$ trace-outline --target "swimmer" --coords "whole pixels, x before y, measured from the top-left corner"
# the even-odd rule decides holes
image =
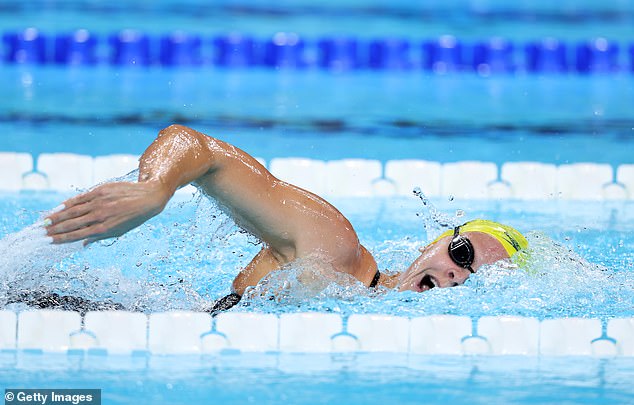
[[[62,209],[48,216],[47,234],[58,244],[81,241],[87,244],[100,240],[120,236],[160,213],[178,188],[193,183],[222,206],[238,225],[262,241],[263,247],[233,281],[231,294],[217,302],[211,313],[236,305],[248,287],[255,286],[270,273],[298,259],[318,257],[339,272],[349,274],[368,287],[384,286],[390,289],[422,291],[460,285],[483,265],[506,259],[527,246],[525,238],[515,229],[491,221],[479,220],[469,222],[443,234],[429,245],[420,249],[420,256],[403,272],[391,274],[380,273],[373,256],[361,243],[351,223],[333,206],[317,195],[276,178],[252,156],[232,145],[181,125],[171,125],[161,131],[140,159],[138,183],[123,182],[107,183],[65,201]]]

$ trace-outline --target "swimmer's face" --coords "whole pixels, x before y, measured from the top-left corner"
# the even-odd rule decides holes
[[[437,287],[451,287],[463,284],[468,278],[471,273],[469,269],[460,266],[453,261],[449,255],[447,248],[453,236],[448,236],[420,250],[421,254],[401,276],[399,282],[399,291],[408,290],[422,292]],[[468,237],[472,244],[475,253],[473,263],[471,267],[475,273],[482,265],[491,264],[509,257],[500,242],[491,236],[480,232],[467,232],[463,234]]]

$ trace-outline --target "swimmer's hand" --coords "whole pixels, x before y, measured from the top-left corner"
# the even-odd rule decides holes
[[[114,183],[108,183],[97,187],[92,190],[69,199],[63,203],[63,209],[48,216],[45,221],[47,233],[56,244],[73,242],[83,240],[85,245],[100,240],[120,236],[143,223],[162,211],[172,194],[158,181],[129,183],[124,182]]]

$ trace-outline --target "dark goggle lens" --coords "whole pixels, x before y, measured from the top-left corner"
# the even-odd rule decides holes
[[[454,231],[454,235],[449,245],[449,257],[459,266],[467,269],[472,273],[474,272],[471,266],[474,260],[474,251],[473,246],[468,238],[459,234],[459,227],[456,227]]]

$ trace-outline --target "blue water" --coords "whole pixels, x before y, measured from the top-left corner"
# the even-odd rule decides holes
[[[304,35],[351,34],[369,37],[381,36],[418,37],[451,34],[465,38],[503,36],[512,39],[531,39],[549,36],[577,40],[603,36],[619,40],[631,38],[633,32],[634,8],[629,1],[568,0],[556,3],[544,0],[511,3],[501,0],[467,0],[414,2],[398,0],[387,3],[377,0],[316,1],[312,0],[270,2],[266,1],[224,0],[211,4],[198,0],[179,1],[171,0],[129,2],[101,0],[88,1],[38,0],[32,1],[6,0],[0,10],[0,26],[10,29],[21,29],[32,26],[45,30],[70,30],[85,28],[107,33],[114,29],[137,28],[153,34],[186,29],[209,34],[221,32],[243,32],[262,35],[271,35],[280,31],[293,31]]]
[[[0,150],[32,153],[71,152],[95,156],[116,153],[140,154],[161,128],[176,121],[223,138],[264,159],[297,156],[326,160],[352,157],[385,160],[411,158],[438,161],[483,160],[498,163],[527,160],[558,164],[587,161],[617,165],[634,162],[633,76],[627,71],[604,75],[502,75],[483,77],[472,72],[447,75],[410,72],[249,70],[130,68],[11,65],[0,63]],[[346,358],[244,354],[213,357],[141,357],[42,355],[0,352],[0,387],[102,388],[105,403],[289,403],[306,404],[329,403],[581,403],[624,404],[632,402],[634,369],[632,359],[361,356]],[[619,42],[624,56],[634,32],[634,7],[630,1],[538,1],[510,3],[502,0],[410,1],[245,1],[231,0],[209,3],[200,1],[16,1],[0,1],[0,32],[35,27],[50,35],[85,27],[101,37],[128,27],[157,35],[181,29],[210,36],[233,32],[269,37],[277,32],[295,32],[307,40],[335,34],[362,38],[401,37],[416,41],[447,34],[468,41],[500,36],[519,43],[553,36],[570,44],[600,36]],[[389,292],[380,297],[350,296],[345,289],[299,302],[290,296],[285,306],[255,300],[235,311],[281,312],[326,310],[337,313],[377,312],[411,316],[445,313],[473,316],[509,314],[545,318],[576,316],[603,319],[634,316],[634,247],[630,238],[634,227],[634,207],[631,202],[599,203],[534,202],[454,202],[436,199],[433,203],[448,216],[464,209],[466,219],[482,216],[507,222],[528,233],[539,262],[536,276],[493,266],[470,279],[464,286],[415,295]],[[1,257],[0,302],[19,285],[23,290],[42,286],[92,299],[113,299],[139,310],[194,309],[226,293],[238,269],[259,249],[254,242],[229,223],[208,220],[213,208],[203,201],[173,202],[162,216],[119,240],[74,253],[55,250],[11,252]],[[425,231],[427,211],[413,198],[333,200],[351,220],[363,241],[377,256],[381,270],[400,269],[414,257],[417,248],[435,236]],[[19,231],[67,196],[51,192],[0,195],[0,236]]]
[[[309,404],[349,403],[353,404],[416,403],[627,404],[634,393],[632,360],[625,358],[473,357],[366,354],[343,356],[226,353],[215,356],[124,356],[89,354],[40,354],[25,352],[0,352],[0,387],[101,388],[104,404],[206,403]],[[634,249],[628,239],[634,229],[634,206],[630,203],[586,203],[466,202],[456,206],[454,202],[437,200],[433,202],[448,217],[463,209],[467,218],[482,216],[508,222],[523,230],[537,229],[543,232],[529,236],[532,243],[553,250],[539,251],[542,274],[531,275],[494,266],[479,272],[463,286],[420,294],[387,293],[380,297],[350,296],[351,288],[308,299],[294,300],[291,294],[281,305],[254,299],[234,311],[265,312],[325,311],[348,315],[355,313],[383,313],[404,316],[451,314],[471,316],[504,315],[533,316],[542,319],[572,316],[598,318],[606,321],[615,317],[633,317]],[[225,294],[238,269],[258,250],[251,239],[220,218],[210,220],[214,208],[204,200],[186,198],[170,203],[164,213],[128,236],[68,255],[57,248],[30,256],[25,264],[20,251],[2,255],[0,269],[6,277],[0,282],[0,300],[14,290],[45,286],[57,292],[95,299],[111,299],[150,312],[172,309],[193,309]],[[425,210],[417,197],[382,199],[336,199],[332,200],[351,220],[363,241],[377,257],[382,270],[403,267],[415,254],[415,248],[430,240],[436,231],[425,232]],[[0,200],[0,235],[5,235],[31,223],[66,196],[55,193],[5,194]],[[18,278],[6,275],[18,269]]]
[[[316,404],[379,404],[392,403],[415,404],[479,404],[502,403],[525,404],[626,404],[631,402],[631,359],[558,358],[492,357],[405,357],[378,355],[334,360],[328,356],[304,355],[277,356],[273,355],[229,355],[207,358],[182,356],[127,359],[107,357],[37,356],[0,356],[0,365],[16,367],[3,373],[3,383],[10,387],[43,386],[50,388],[102,388],[103,404],[189,404],[193,403]],[[569,367],[573,360],[575,367]]]
[[[420,72],[398,73],[361,72],[340,75],[323,72],[228,71],[211,69],[177,70],[135,70],[100,68],[70,69],[54,67],[0,66],[0,83],[6,95],[0,102],[0,150],[34,153],[71,152],[96,156],[115,153],[141,154],[160,129],[174,122],[185,124],[233,143],[256,156],[269,160],[276,157],[300,156],[327,160],[353,157],[383,160],[411,158],[436,161],[483,160],[500,164],[509,161],[538,161],[550,163],[596,162],[616,164],[633,163],[630,151],[634,146],[634,122],[629,101],[634,99],[634,76],[512,76],[483,78],[476,75],[440,76]]]
[[[594,358],[412,356],[388,354],[338,356],[228,353],[216,356],[124,356],[89,354],[40,354],[24,352],[0,352],[0,387],[101,388],[104,404],[207,403],[308,404],[465,403],[567,403],[626,404],[632,398],[634,369],[629,358],[598,359]],[[437,200],[433,202],[447,216],[464,209],[466,218],[482,216],[508,222],[523,230],[540,229],[540,238],[553,239],[561,247],[538,256],[545,274],[531,275],[494,266],[475,275],[465,286],[419,294],[388,293],[380,297],[350,296],[348,289],[338,289],[334,294],[298,301],[291,296],[281,304],[251,300],[248,307],[240,306],[234,311],[264,312],[327,311],[344,315],[376,312],[404,316],[451,314],[473,316],[510,314],[544,319],[569,316],[598,318],[633,317],[634,250],[628,239],[634,229],[634,204],[583,203],[469,202],[456,206],[454,202]],[[228,286],[240,267],[257,251],[251,240],[221,219],[209,220],[214,208],[204,200],[186,198],[170,203],[163,214],[120,240],[97,245],[69,256],[58,248],[29,256],[25,263],[20,251],[1,255],[0,270],[5,276],[0,283],[0,300],[12,291],[43,285],[59,293],[74,294],[93,299],[111,299],[151,312],[170,309],[193,309],[228,292]],[[336,199],[332,200],[351,220],[364,243],[374,252],[382,269],[400,268],[416,255],[414,249],[432,238],[424,229],[425,210],[417,197],[382,199]],[[0,200],[0,235],[11,233],[37,220],[40,215],[68,195],[53,193],[5,194]],[[19,277],[6,275],[16,269]],[[557,248],[550,241],[544,247]]]
[[[299,271],[311,271],[311,264],[298,263],[254,290],[236,310],[265,312],[326,311],[348,315],[356,313],[379,313],[412,317],[439,314],[467,315],[475,317],[498,315],[532,316],[541,319],[561,317],[597,317],[603,319],[634,316],[634,249],[628,238],[634,228],[634,204],[621,202],[615,204],[558,202],[536,204],[532,202],[457,202],[434,200],[434,204],[449,218],[460,221],[483,217],[511,224],[526,233],[531,245],[529,273],[495,265],[480,271],[459,288],[433,290],[424,294],[387,292],[376,297],[360,285],[332,284],[316,293],[293,281]],[[116,240],[98,243],[86,249],[35,245],[29,239],[19,243],[28,256],[11,254],[0,240],[0,251],[7,255],[0,263],[5,280],[0,283],[0,302],[6,302],[16,290],[48,290],[64,295],[74,295],[97,301],[109,300],[121,303],[128,309],[152,312],[178,309],[200,310],[230,292],[231,281],[260,249],[259,242],[243,232],[203,196],[172,202],[164,212],[136,230]],[[413,197],[330,199],[351,221],[364,245],[373,253],[381,270],[388,272],[403,271],[418,255],[417,249],[434,239],[442,231],[431,219],[429,208]],[[58,194],[29,193],[21,196],[8,196],[0,202],[3,214],[0,229],[3,235],[17,231],[36,221],[40,215],[64,198]],[[282,287],[286,293],[275,301],[268,300],[269,292]],[[314,277],[324,277],[317,272]]]

